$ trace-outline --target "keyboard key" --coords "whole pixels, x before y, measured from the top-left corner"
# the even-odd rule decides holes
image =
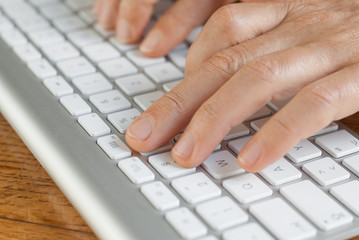
[[[2,39],[10,46],[12,47],[26,44],[27,43],[27,39],[25,37],[21,32],[16,29],[12,29],[12,30],[2,32],[1,35]]]
[[[336,132],[335,132],[322,136],[319,137],[315,139],[315,143],[317,144],[330,154],[332,156],[336,158],[342,157],[359,151],[359,140],[353,136],[345,130],[341,130]]]
[[[217,240],[219,239],[213,236],[208,236],[204,237],[197,240]]]
[[[78,122],[85,130],[91,137],[98,137],[107,134],[108,134],[112,131],[110,129],[102,119],[95,113],[91,113],[91,114],[84,115],[79,117],[78,120]]]
[[[94,73],[96,70],[94,66],[86,59],[84,57],[80,57],[78,58],[62,61],[57,63],[57,66],[65,76],[69,79],[70,79],[83,75]]]
[[[319,157],[322,155],[322,151],[313,144],[308,140],[307,139],[303,139],[293,148],[285,155],[293,162],[296,163],[300,163],[314,158]]]
[[[30,0],[28,1],[37,7],[39,7],[47,4],[51,4],[56,2],[59,0]]]
[[[280,198],[276,198],[254,204],[250,206],[249,211],[278,239],[286,240],[303,239],[314,237],[317,233],[316,229],[305,219]]]
[[[58,31],[53,28],[50,28],[40,31],[33,32],[29,34],[29,38],[34,42],[34,44],[38,46],[38,47],[42,47],[52,45],[58,43],[60,43],[64,41],[64,36],[59,33]]]
[[[259,172],[260,175],[268,181],[271,185],[276,186],[296,180],[301,178],[302,177],[302,173],[296,168],[286,160],[283,158],[281,158],[269,166]]]
[[[72,31],[81,29],[86,27],[87,25],[78,17],[74,15],[68,15],[70,16],[65,16],[54,20],[53,23],[56,28],[63,33],[67,33]]]
[[[110,30],[104,29],[101,25],[97,24],[95,24],[94,28],[103,38],[107,39],[114,36],[115,35],[115,31],[114,30]]]
[[[112,90],[113,86],[112,85],[103,75],[99,73],[94,73],[96,74],[92,74],[79,77],[73,79],[73,84],[80,90],[82,94],[89,95],[110,90]]]
[[[165,62],[165,58],[163,57],[153,58],[149,58],[142,55],[139,50],[132,50],[134,51],[130,51],[126,52],[126,56],[138,67],[143,68],[151,65],[158,64]]]
[[[36,9],[33,8],[28,4],[24,2],[14,2],[14,0],[5,0],[8,2],[13,2],[15,3],[11,4],[10,3],[3,6],[3,9],[8,16],[12,19],[15,20],[21,18],[29,17],[29,18],[40,15],[34,10]]]
[[[212,198],[217,197],[221,195],[221,189],[216,186],[206,175],[200,172],[194,174],[176,179],[172,181],[171,185],[188,203],[192,204],[196,204],[203,201],[208,200]]]
[[[174,81],[166,83],[163,85],[163,90],[165,90],[167,92],[171,91],[171,90],[177,86],[181,81],[182,80],[177,80],[179,81]]]
[[[199,26],[195,28],[191,31],[191,32],[187,37],[186,39],[188,43],[189,42],[191,44],[193,43],[201,31],[203,27],[204,26]]]
[[[28,64],[29,69],[39,78],[42,79],[50,77],[56,76],[57,73],[55,69],[49,64],[47,60],[43,59],[38,60],[34,61],[33,61],[29,63]]]
[[[60,102],[66,109],[70,114],[74,116],[78,116],[84,114],[90,113],[91,111],[91,109],[89,105],[77,94],[72,94],[74,95],[65,96],[60,98]]]
[[[104,73],[107,77],[113,79],[124,76],[128,75],[135,74],[138,72],[137,68],[132,64],[125,58],[121,57],[123,58],[119,58],[99,63],[99,67]]]
[[[82,9],[92,8],[93,4],[94,4],[94,0],[66,0],[65,3],[68,7],[69,7],[74,11],[78,11]]]
[[[60,76],[55,76],[57,77],[48,78],[43,81],[44,84],[54,96],[59,97],[71,94],[74,92],[72,87]]]
[[[40,53],[32,44],[28,43],[29,44],[21,45],[17,46],[13,48],[14,51],[20,59],[26,63],[34,60],[38,60],[41,59],[41,55]]]
[[[359,216],[359,182],[358,180],[354,180],[331,188],[329,192],[343,204],[352,211],[355,215]]]
[[[338,130],[338,124],[334,122],[330,123],[329,125],[317,132],[313,135],[312,136],[312,137],[315,136],[331,132]]]
[[[124,53],[128,51],[133,50],[139,47],[139,44],[123,44],[117,41],[118,40],[114,37],[112,37],[111,39],[110,37],[110,41],[120,52]]]
[[[69,15],[71,15],[71,13],[70,9],[60,2],[57,1],[56,3],[44,5],[39,7],[40,12],[46,17],[51,20],[53,20],[57,18]]]
[[[75,45],[80,48],[94,44],[99,43],[103,41],[103,38],[98,35],[94,30],[90,29],[82,29],[84,30],[80,30],[73,32],[71,32],[67,34],[68,39]]]
[[[239,207],[235,204],[233,200],[226,196],[219,198],[197,205],[196,209],[197,213],[216,231],[221,231],[223,230],[245,222],[248,220],[248,215]]]
[[[162,146],[158,148],[151,152],[141,152],[139,153],[143,156],[148,156],[146,157],[161,153],[170,151],[172,149],[174,142],[171,140]]]
[[[286,99],[278,101],[269,102],[267,105],[275,111],[277,112],[278,111],[284,107],[292,98],[288,98],[290,99]]]
[[[131,151],[126,145],[123,141],[121,141],[119,137],[113,134],[111,135],[110,135],[98,138],[97,143],[108,156],[113,160],[120,159],[131,156],[132,152]]]
[[[51,61],[56,63],[56,62],[69,59],[78,57],[80,54],[79,52],[71,43],[67,42],[62,42],[60,43],[55,44],[48,46],[46,46],[42,49],[44,53]]]
[[[133,75],[117,79],[115,82],[127,95],[131,96],[155,90],[156,89],[156,85],[152,82],[143,74],[135,74],[137,75]]]
[[[356,156],[352,156],[345,159],[344,160],[342,163],[342,164],[355,174],[359,177],[359,155],[354,155]]]
[[[114,113],[108,115],[108,119],[111,123],[121,134],[125,134],[128,128],[133,121],[135,119],[141,114],[137,109],[133,108],[129,109]]]
[[[271,115],[271,112],[269,108],[265,106],[264,106],[255,113],[244,121],[250,121],[252,120],[261,118],[266,117]]]
[[[228,143],[228,147],[234,152],[236,153],[234,154],[238,154],[244,146],[251,138],[253,136],[249,136],[247,137],[246,137],[238,139],[231,141]]]
[[[247,135],[251,132],[250,131],[245,125],[241,124],[239,124],[231,129],[229,133],[224,137],[223,141],[229,140],[240,137]]]
[[[14,28],[14,25],[0,12],[0,33],[3,32],[11,30]]]
[[[147,110],[150,106],[164,95],[165,94],[161,91],[154,91],[156,92],[151,92],[146,94],[140,95],[134,97],[134,101],[143,111]]]
[[[162,83],[170,81],[182,79],[185,75],[172,64],[172,63],[167,62],[165,63],[159,64],[152,66],[151,66],[144,68],[144,72],[153,80],[157,83]]]
[[[17,25],[22,31],[26,33],[30,33],[36,31],[42,30],[47,28],[50,26],[48,21],[47,21],[42,17],[39,15],[35,15],[31,17],[25,17],[16,19],[15,21]]]
[[[251,173],[249,173],[236,177],[223,181],[223,187],[241,203],[244,204],[250,203],[255,201],[272,195],[273,191],[255,175]]]
[[[193,239],[206,235],[207,231],[207,229],[203,223],[199,221],[199,219],[187,208],[184,207],[173,210],[172,210],[165,215],[165,218],[169,223],[177,232],[182,238],[189,239]]]
[[[95,24],[97,20],[97,16],[96,15],[92,9],[86,9],[84,10],[83,10],[79,12],[79,16],[88,24],[91,25]]]
[[[318,227],[324,231],[328,231],[348,224],[353,221],[353,217],[342,207],[332,199],[316,186],[308,180],[306,180],[286,186],[285,186],[280,189],[280,193],[298,209]]]
[[[212,177],[216,179],[220,179],[238,174],[244,172],[244,170],[238,165],[237,160],[230,152],[226,151],[220,151],[212,154],[202,163],[203,168],[208,172],[209,172]]]
[[[270,119],[270,117],[266,117],[266,118],[259,119],[251,122],[250,125],[251,128],[258,132],[263,125]]]
[[[85,55],[92,61],[96,63],[106,60],[107,60],[119,57],[121,55],[120,54],[114,47],[107,43],[99,43],[89,46],[85,47],[82,49]]]
[[[118,166],[125,174],[134,184],[141,184],[155,179],[155,175],[154,174],[140,159],[136,157],[131,157],[133,158],[130,158],[119,161]]]
[[[270,235],[258,224],[254,222],[253,222],[225,231],[223,234],[223,239],[226,240],[274,240],[274,238]]]
[[[157,210],[164,211],[177,207],[181,204],[178,198],[161,182],[157,181],[157,182],[150,183],[145,185],[141,187],[141,192],[150,202]]]
[[[188,49],[186,47],[185,49],[177,50],[178,51],[173,51],[168,54],[168,56],[173,63],[178,67],[183,70],[185,69],[186,59],[188,53]]]
[[[89,97],[90,102],[97,108],[100,112],[105,114],[126,109],[131,107],[131,103],[117,90],[113,90],[107,92],[96,94]]]
[[[350,176],[349,172],[347,171],[337,163],[335,161],[328,157],[307,163],[302,166],[303,170],[322,186],[326,186],[345,180],[349,178]]]
[[[196,172],[196,168],[189,168],[191,169],[181,167],[176,163],[173,160],[170,152],[167,152],[159,154],[151,156],[150,156],[148,160],[149,162],[163,178],[172,178],[185,175],[188,174]]]

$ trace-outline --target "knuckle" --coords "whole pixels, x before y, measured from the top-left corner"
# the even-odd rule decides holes
[[[272,123],[274,127],[274,129],[278,129],[279,131],[283,133],[284,131],[284,136],[296,136],[297,134],[293,128],[291,127],[289,123],[281,118],[275,117],[273,118],[272,119]]]
[[[233,6],[229,5],[225,5],[221,7],[208,19],[209,25],[212,25],[216,26],[220,29],[225,29],[227,32],[232,30],[233,29],[238,29],[238,27],[239,21],[236,21],[236,16],[240,16],[241,14],[237,12],[235,15],[233,11]]]
[[[340,92],[332,88],[328,88],[327,86],[323,86],[322,84],[317,84],[307,89],[306,89],[305,93],[303,93],[307,95],[306,99],[310,102],[309,103],[319,107],[322,108],[323,106],[329,108],[333,108],[335,104],[338,100],[339,97],[340,99]]]
[[[163,110],[164,109],[171,112],[171,113],[175,112],[174,113],[179,116],[184,115],[188,112],[187,103],[186,105],[187,100],[185,99],[187,99],[184,94],[180,92],[175,89],[173,89],[173,90],[164,95],[163,98],[164,101],[159,101],[160,104],[156,107]]]
[[[211,101],[213,102],[205,102],[201,107],[198,112],[198,116],[200,117],[200,121],[207,122],[217,122],[217,121],[219,118],[217,103],[216,105],[215,102]]]
[[[272,84],[279,78],[280,74],[281,65],[280,65],[279,61],[274,58],[258,58],[260,59],[251,62],[247,64],[245,70],[246,74],[249,74],[254,80],[264,82],[270,84]]]

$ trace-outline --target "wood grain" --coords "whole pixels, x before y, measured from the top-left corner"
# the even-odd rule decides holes
[[[97,239],[90,229],[51,179],[4,118],[0,114],[0,239],[65,239]],[[343,120],[344,123],[359,134],[359,113],[354,115]],[[354,240],[359,240],[359,236],[353,239]]]

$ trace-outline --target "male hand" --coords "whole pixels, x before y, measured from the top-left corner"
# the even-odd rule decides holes
[[[284,99],[297,94],[285,107],[276,114],[255,134],[238,155],[238,162],[246,171],[256,172],[271,164],[285,154],[302,139],[310,136],[330,123],[358,111],[359,107],[359,2],[351,0],[303,0],[299,1],[240,3],[227,5],[218,10],[207,22],[188,54],[185,79],[175,88],[155,103],[132,123],[126,135],[127,142],[135,149],[142,152],[152,151],[168,141],[181,131],[186,128],[179,141],[172,150],[172,155],[175,161],[185,167],[197,166],[208,157],[232,127],[245,120],[268,102]]]

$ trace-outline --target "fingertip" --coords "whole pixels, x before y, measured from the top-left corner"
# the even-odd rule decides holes
[[[152,57],[156,57],[159,56],[159,49],[161,41],[163,37],[163,34],[161,30],[158,29],[154,29],[149,32],[149,33],[145,38],[141,44],[140,47],[140,51],[146,56]]]

